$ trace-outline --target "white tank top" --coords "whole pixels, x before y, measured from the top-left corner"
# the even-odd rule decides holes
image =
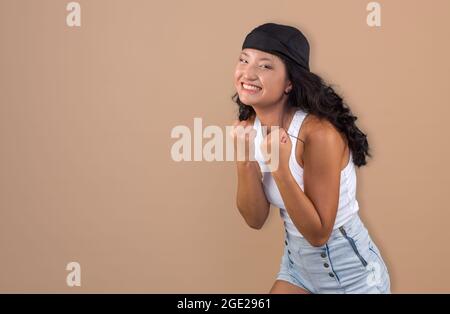
[[[256,115],[253,127],[257,132],[254,142],[255,146],[255,158],[261,169],[263,177],[262,182],[266,197],[269,202],[280,210],[280,216],[284,221],[285,227],[288,233],[303,237],[296,227],[293,223],[287,211],[276,183],[264,162],[263,156],[260,147],[263,137],[261,125],[259,118]],[[341,172],[339,202],[336,219],[333,229],[338,228],[347,222],[359,209],[359,205],[356,199],[356,170],[354,165],[351,150],[348,164]],[[304,119],[307,114],[303,110],[299,109],[295,113],[287,132],[291,135],[292,148],[289,163],[290,170],[293,176],[300,187],[304,192],[303,169],[298,163],[295,155],[296,147],[298,140],[294,136],[298,137],[300,128]]]

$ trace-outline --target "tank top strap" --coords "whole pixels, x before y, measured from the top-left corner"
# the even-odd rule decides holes
[[[259,131],[259,130],[261,126],[260,120],[259,119],[257,115],[255,115],[255,117],[253,127],[255,130]]]
[[[298,141],[298,137],[300,129],[305,117],[308,114],[301,109],[298,109],[295,113],[291,123],[288,130],[288,133],[290,136],[291,141],[292,145],[292,151],[295,152],[295,148]]]
[[[260,149],[261,144],[262,144],[263,137],[262,130],[262,126],[258,116],[255,115],[254,124],[253,122],[253,127],[256,131],[256,136],[254,139],[254,144],[255,158],[256,160],[259,164],[261,171],[264,172],[269,171],[266,169],[268,169],[264,161],[264,158]]]

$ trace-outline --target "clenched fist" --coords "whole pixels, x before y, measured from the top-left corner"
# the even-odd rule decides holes
[[[256,135],[256,131],[250,122],[246,120],[241,121],[237,120],[233,122],[233,127],[230,133],[231,138],[232,137],[234,145],[234,160],[239,161],[255,161],[254,142]]]
[[[261,144],[261,151],[266,162],[269,168],[271,173],[278,173],[289,170],[289,160],[292,148],[292,144],[288,134],[287,133],[284,128],[272,127],[270,134],[263,134],[263,140]]]

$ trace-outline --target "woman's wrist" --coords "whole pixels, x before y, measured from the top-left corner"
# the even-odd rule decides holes
[[[275,180],[289,179],[290,175],[291,177],[292,175],[288,167],[282,167],[279,165],[277,169],[277,170],[272,172],[272,175]]]

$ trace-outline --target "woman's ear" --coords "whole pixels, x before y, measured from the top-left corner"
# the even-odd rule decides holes
[[[292,84],[289,80],[288,84],[287,88],[286,86],[284,93],[286,94],[290,94],[289,93],[292,89]]]

